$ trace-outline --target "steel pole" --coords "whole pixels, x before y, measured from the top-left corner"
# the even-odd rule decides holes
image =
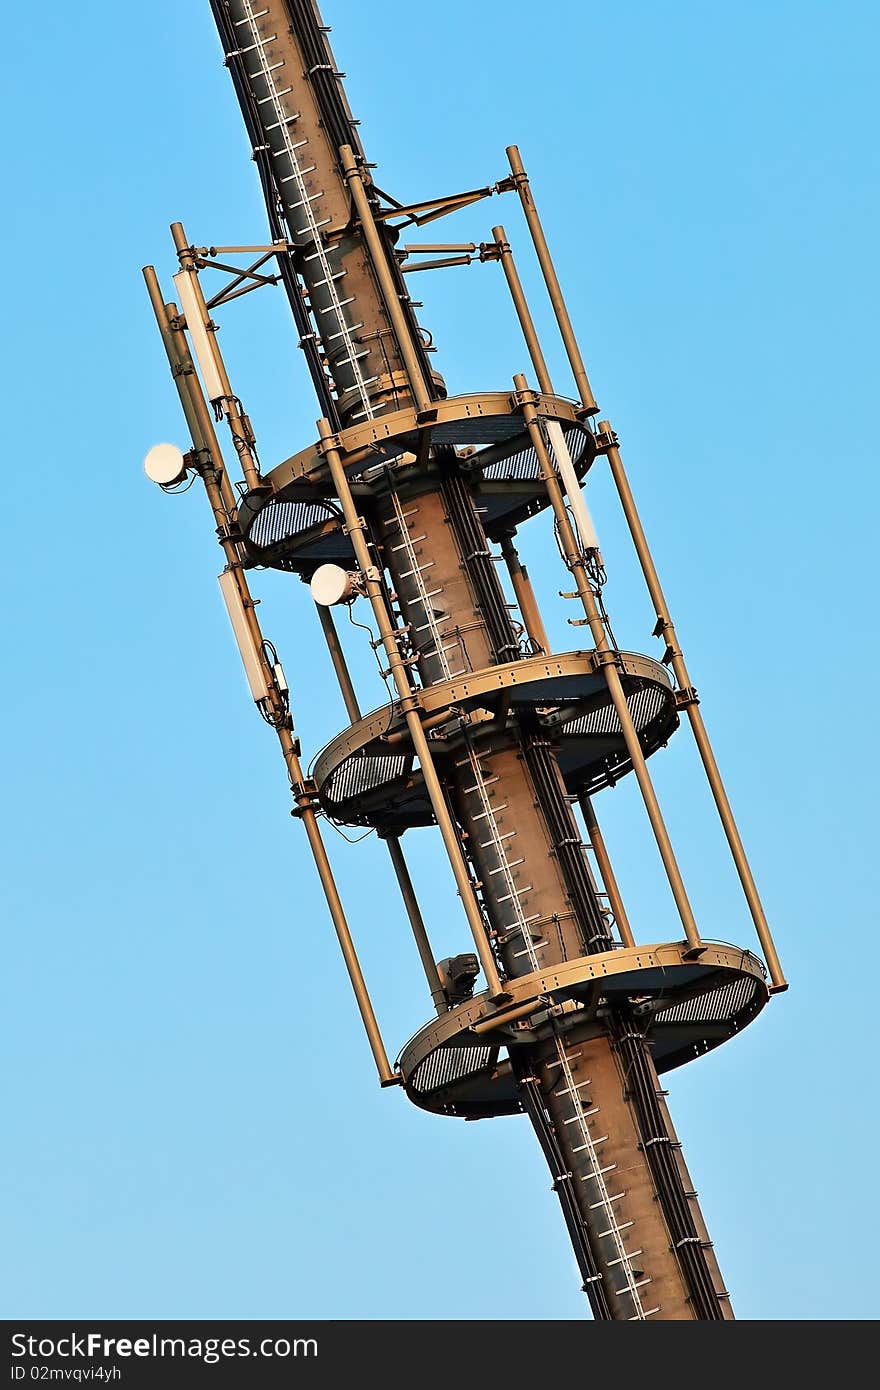
[[[551,378],[508,240],[503,226],[496,226],[491,230],[499,253],[499,258],[523,333],[541,391],[547,394],[554,394]]]
[[[315,603],[316,609],[349,719],[351,723],[357,722],[361,717],[360,707],[332,614],[329,608],[322,604]]]
[[[260,474],[237,397],[234,395],[219,348],[215,347],[215,364],[224,390],[223,405],[235,449],[240,461],[244,478],[250,489],[260,486]],[[210,330],[210,318],[198,278],[196,263],[181,222],[171,223],[171,232],[182,270],[193,272],[193,284],[203,315],[203,324]]]
[[[378,279],[383,301],[401,353],[418,413],[422,414],[431,408],[432,402],[427,390],[421,366],[412,342],[412,333],[401,306],[398,289],[395,285],[387,261],[388,249],[377,227],[366,192],[363,176],[357,165],[351,146],[342,145],[339,152],[344,173],[371,258],[372,266]]]
[[[399,836],[389,834],[384,838],[396,877],[435,1008],[439,1015],[446,1011],[447,1003],[442,981],[402,848]],[[361,711],[331,610],[324,605],[315,604],[349,718],[352,724],[361,718]]]
[[[616,654],[609,645],[597,603],[582,563],[559,483],[540,426],[534,395],[529,389],[525,377],[519,373],[514,381],[531,441],[536,453],[557,523],[567,565],[576,580],[577,588],[612,701],[621,724],[621,729],[689,946],[695,955],[704,949],[676,858],[622,685]]]
[[[629,947],[637,944],[633,935],[616,878],[591,799],[585,794],[581,794],[578,799],[584,819],[588,838],[593,849],[599,871],[623,945]]]
[[[592,802],[584,792],[579,799],[588,835],[621,939],[625,946],[636,945],[616,878]],[[541,646],[547,654],[552,651],[537,605],[532,585],[525,567],[521,565],[511,536],[505,535],[502,539],[501,546],[528,634],[534,644]]]
[[[191,438],[197,450],[206,452],[212,461],[222,460],[222,453],[209,411],[200,388],[185,335],[170,325],[177,316],[177,306],[166,303],[154,267],[148,266],[143,269],[143,274],[162,340],[165,347]],[[224,467],[222,472],[221,487],[224,502],[230,515],[235,511],[236,499]]]
[[[533,645],[548,654],[551,652],[551,645],[545,629],[531,582],[526,568],[521,562],[510,534],[502,536],[501,549],[528,635]]]
[[[584,411],[590,415],[598,409],[574,332],[543,229],[534,201],[528,177],[523,166],[518,147],[512,144],[506,151],[512,173],[512,180],[519,196],[535,248],[536,253],[567,354]]]
[[[391,835],[386,838],[389,855],[394,868],[402,898],[407,913],[433,1002],[438,1015],[445,1014],[448,1004],[442,980],[430,942],[399,837]]]
[[[341,504],[356,560],[364,578],[365,588],[388,660],[414,750],[419,761],[425,785],[453,872],[491,997],[498,998],[505,995],[488,938],[482,913],[474,893],[456,830],[418,712],[408,673],[397,644],[394,627],[385,602],[379,570],[373,564],[365,538],[365,523],[358,513],[345,472],[336,437],[328,420],[322,418],[318,423],[322,455],[326,459],[336,494]]]
[[[303,775],[292,721],[264,651],[263,637],[242,567],[226,504],[225,469],[218,449],[216,456],[208,445],[213,431],[204,431],[204,421],[209,412],[191,370],[188,374],[177,344],[183,331],[172,326],[177,317],[175,305],[165,306],[153,267],[146,267],[143,273],[187,421],[195,426],[193,442],[200,457],[199,471],[217,527],[218,537],[241,598],[255,650],[263,666],[276,730],[299,814],[302,819],[381,1083],[387,1085],[400,1083],[390,1065],[317,822],[314,806],[314,794]],[[202,405],[196,406],[196,392]]]
[[[666,642],[670,661],[682,695],[682,700],[764,955],[774,991],[781,992],[788,987],[727,794],[723,783],[691,680],[620,454],[616,435],[608,421],[600,421],[598,430],[610,441],[605,448],[611,471],[658,621],[657,632]]]

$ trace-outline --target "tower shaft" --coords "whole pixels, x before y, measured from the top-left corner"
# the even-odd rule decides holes
[[[254,271],[275,254],[320,405],[319,441],[264,477],[258,470],[250,424],[229,383],[197,276],[210,262],[175,229],[184,315],[162,301],[152,267],[145,274],[194,445],[191,466],[204,480],[227,563],[221,582],[254,699],[279,736],[299,816],[304,821],[383,1086],[402,1080],[413,1100],[443,1114],[527,1114],[547,1160],[594,1315],[605,1320],[725,1320],[734,1317],[654,1065],[659,1028],[665,1066],[675,1065],[738,1030],[766,1001],[763,966],[748,954],[705,953],[644,760],[678,727],[678,710],[687,708],[776,989],[786,988],[646,544],[610,424],[587,424],[597,409],[516,147],[509,149],[512,177],[489,188],[405,208],[375,186],[315,0],[210,0],[266,196],[273,242],[259,261],[231,282],[269,283]],[[423,248],[466,253],[448,262],[501,259],[539,384],[537,394],[517,375],[514,393],[448,399],[407,290],[398,231],[491,193],[515,190],[520,197],[582,400],[575,404],[555,394],[502,227],[491,244]],[[327,605],[368,598],[396,694],[387,707],[362,717],[330,614],[321,617],[352,725],[316,759],[313,778],[302,773],[283,672],[257,621],[243,570],[264,562],[314,581],[329,568]],[[346,824],[373,826],[387,839],[438,1015],[403,1050],[396,1074],[390,1068],[317,825],[320,810]],[[635,772],[685,931],[685,942],[642,950],[635,944],[590,798],[631,769]],[[579,481],[599,451],[608,454],[680,688],[657,662],[617,649],[602,603],[603,563]],[[399,843],[404,829],[437,823],[488,985],[482,996],[456,982],[476,974],[475,957],[436,964]],[[550,505],[557,539],[594,643],[589,651],[552,654],[536,601],[511,542],[517,524]],[[215,415],[227,415],[248,488],[239,499],[229,483],[183,333],[190,332]],[[603,884],[597,884],[572,805],[579,800]],[[508,602],[497,566],[507,560],[519,607]],[[171,487],[182,479],[159,471],[155,480]]]
[[[549,1045],[518,1049],[520,1074],[529,1093],[528,1111],[541,1139],[548,1130],[563,1161],[553,1171],[555,1185],[567,1184],[566,1200],[583,1230],[585,1287],[597,1316],[624,1319],[724,1318],[730,1310],[701,1214],[668,1119],[656,1073],[642,1035],[632,1019],[611,1016],[602,1027],[559,1033]],[[509,726],[497,733],[488,720],[446,769],[445,780],[482,901],[489,935],[508,979],[524,976],[611,946],[611,938],[552,746],[525,715],[512,742]],[[391,493],[374,524],[425,685],[451,680],[494,662],[509,661],[520,654],[519,643],[475,508],[452,460],[440,489],[408,496]]]
[[[413,397],[405,361],[415,359],[425,392],[437,395],[389,236],[378,226],[380,265],[358,219],[341,151],[351,150],[362,178],[367,165],[316,5],[309,0],[228,0],[226,34],[236,34],[236,49],[227,50],[258,153],[264,153],[295,255],[340,421],[351,423],[399,406]],[[521,1074],[532,1093],[532,1123],[549,1126],[564,1160],[570,1199],[590,1251],[586,1288],[599,1315],[631,1319],[656,1313],[665,1318],[724,1317],[720,1282],[699,1237],[704,1227],[676,1163],[668,1165],[668,1185],[658,1184],[649,1157],[651,1148],[673,1144],[656,1098],[660,1087],[643,1042],[631,1023],[611,1018],[601,1031],[560,1033],[549,1047],[519,1049]],[[481,902],[488,938],[507,978],[516,978],[612,945],[552,746],[526,713],[501,731],[476,723],[456,757],[442,765],[444,783]],[[522,653],[522,637],[511,618],[486,535],[453,449],[434,448],[428,458],[413,461],[411,486],[391,480],[384,496],[359,499],[376,556],[388,572],[422,687],[451,680],[494,663],[513,663]],[[627,1034],[655,1112],[653,1133],[646,1135],[616,1049],[615,1032]],[[409,340],[403,342],[382,290],[381,277],[393,279]],[[690,1278],[681,1261],[681,1239],[700,1254],[703,1280]]]
[[[352,200],[340,151],[348,147],[361,169],[366,161],[317,6],[310,0],[211,0],[271,211],[292,242],[310,322],[303,333],[313,335],[309,346],[330,388],[339,420],[348,423],[368,418],[410,401],[412,391],[404,355],[411,345],[423,377],[430,383],[430,375],[417,326],[388,237],[381,231],[384,252],[380,266],[365,247],[362,232],[352,226]],[[402,345],[389,320],[376,270],[393,278],[410,339]]]

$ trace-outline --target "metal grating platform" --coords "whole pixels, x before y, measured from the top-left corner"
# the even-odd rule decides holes
[[[482,727],[481,738],[497,748],[517,741],[517,712],[533,710],[552,739],[567,791],[573,795],[592,794],[614,783],[632,768],[620,725],[602,674],[586,654],[568,654],[549,661],[533,658],[506,668],[490,668],[449,684],[449,711],[475,706],[498,708],[498,721]],[[321,804],[328,816],[343,824],[376,828],[385,833],[399,833],[407,828],[433,824],[433,812],[400,717],[395,708],[385,706],[349,728],[318,755],[313,769]],[[629,708],[646,756],[665,744],[679,724],[674,693],[664,667],[646,657],[622,653],[622,679]],[[461,743],[454,730],[448,735],[434,727],[432,745],[438,764],[456,755]],[[443,708],[443,684],[421,693]],[[397,743],[393,754],[382,745],[389,736]]]
[[[416,425],[405,418],[400,423],[400,431],[385,438],[375,421],[369,437],[362,426],[345,433],[351,445],[346,470],[353,485],[363,485],[378,462],[404,471],[407,452],[419,449],[427,433],[433,446],[477,451],[461,459],[461,467],[470,484],[486,535],[495,541],[549,504],[538,460],[518,413],[511,412],[509,398],[498,393],[493,397],[453,398],[440,404],[440,411],[451,416],[432,425]],[[244,498],[238,516],[250,563],[298,573],[308,580],[319,564],[330,562],[349,568],[355,567],[354,552],[343,530],[339,508],[331,494],[320,456],[312,446],[268,474],[262,487]],[[596,454],[595,439],[588,429],[571,417],[572,404],[546,397],[544,418],[558,420],[565,436],[578,477],[584,477]],[[420,470],[427,477],[430,467]]]
[[[285,501],[271,498],[254,514],[245,540],[250,563],[299,574],[308,579],[321,564],[335,563],[349,570],[356,565],[350,542],[342,529],[342,521],[337,508],[330,501]]]
[[[572,1016],[587,1022],[604,1003],[627,1003],[641,1019],[658,1073],[665,1073],[720,1045],[746,1027],[766,1004],[769,994],[762,962],[749,952],[712,942],[701,962],[686,960],[686,945],[634,948],[584,960],[583,978],[578,978],[579,961],[570,962],[555,976],[543,976],[531,987],[539,1020],[541,1006],[554,999],[583,1000],[586,1010]],[[400,1065],[408,1095],[417,1105],[434,1112],[471,1119],[517,1113],[522,1109],[512,1068],[501,1049],[516,1046],[516,1038],[487,1038],[471,1031],[471,1025],[486,1017],[485,995],[428,1024],[402,1050]],[[512,987],[528,995],[529,982],[518,979]],[[534,1041],[534,1033],[522,1037],[523,1046]]]

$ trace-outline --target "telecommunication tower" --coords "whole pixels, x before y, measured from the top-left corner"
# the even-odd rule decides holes
[[[169,492],[196,475],[204,485],[225,562],[219,582],[254,701],[279,740],[297,816],[305,829],[382,1086],[400,1085],[416,1106],[456,1118],[528,1115],[548,1165],[595,1318],[730,1320],[733,1312],[657,1077],[737,1034],[786,985],[611,427],[599,414],[519,149],[507,148],[508,172],[488,186],[404,204],[383,191],[372,175],[315,0],[210,0],[267,202],[270,238],[260,245],[198,246],[174,223],[176,303],[167,302],[152,266],[143,273],[192,441],[187,453],[161,444],[147,454],[146,473]],[[387,847],[436,1013],[390,1064],[322,838],[320,819],[375,830]],[[279,283],[287,298],[317,398],[317,438],[265,473],[258,462],[254,432],[220,354],[213,315],[233,298]],[[693,734],[764,956],[704,938],[697,925],[647,764],[683,723]],[[519,319],[529,370],[494,390],[449,397],[408,290],[414,272],[497,262]],[[308,582],[350,723],[304,769],[283,667],[258,621],[248,573],[259,566],[281,570]],[[602,791],[626,775],[635,777],[682,926],[683,940],[643,943],[627,913],[596,814]],[[598,466],[609,468],[653,606],[662,660],[618,649],[604,604],[605,567],[583,489]],[[518,202],[563,342],[576,394],[563,395],[551,377],[506,231],[497,224],[483,243],[407,242],[420,228],[495,195]],[[471,938],[457,956],[437,961],[401,848],[407,831],[436,826]],[[545,513],[564,567],[578,649],[553,652],[531,583],[514,544],[517,528]],[[392,699],[364,715],[337,634],[333,610],[355,604],[364,612]],[[215,426],[227,428],[240,478],[227,471]],[[208,271],[224,277],[212,294],[204,289]]]

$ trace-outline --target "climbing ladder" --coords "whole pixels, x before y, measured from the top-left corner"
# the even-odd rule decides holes
[[[635,1270],[631,1261],[644,1252],[640,1250],[627,1251],[622,1233],[634,1225],[633,1221],[618,1222],[615,1205],[625,1196],[625,1192],[610,1193],[606,1181],[607,1174],[615,1171],[618,1165],[614,1162],[603,1166],[599,1149],[608,1140],[608,1135],[593,1136],[588,1122],[601,1108],[579,1094],[590,1082],[589,1077],[579,1083],[575,1082],[571,1066],[581,1053],[568,1053],[561,1037],[556,1036],[557,1063],[563,1084],[554,1090],[554,1097],[569,1096],[573,1113],[563,1123],[575,1126],[581,1142],[571,1147],[574,1154],[584,1154],[589,1170],[580,1176],[582,1181],[593,1184],[589,1209],[600,1213],[606,1223],[603,1229],[594,1232],[593,1239],[604,1247],[606,1242],[612,1246],[612,1257],[606,1261],[607,1269],[619,1272],[622,1278],[622,1286],[613,1290],[616,1297],[629,1297],[633,1311],[628,1320],[644,1320],[660,1311],[660,1307],[645,1308],[640,1291],[652,1282],[651,1277]]]
[[[276,175],[286,211],[301,211],[305,221],[303,239],[315,247],[305,259],[318,261],[322,278],[314,283],[326,288],[329,304],[322,312],[331,314],[338,327],[322,340],[316,329],[316,340],[328,362],[328,369],[345,365],[350,368],[365,417],[372,418],[375,413],[368,390],[377,378],[365,378],[360,365],[368,350],[359,351],[355,334],[360,325],[349,324],[343,311],[355,300],[340,296],[337,286],[347,272],[332,263],[338,256],[338,249],[326,245],[322,231],[333,219],[316,217],[314,206],[323,195],[321,190],[309,195],[305,177],[318,167],[301,163],[301,153],[308,145],[308,139],[294,140],[292,130],[299,118],[297,113],[287,113],[282,100],[295,92],[293,84],[283,85],[285,79],[275,76],[287,66],[283,59],[275,63],[269,63],[266,50],[278,38],[277,34],[261,37],[258,21],[269,13],[268,9],[255,10],[250,0],[242,0],[244,17],[233,22],[249,41],[226,58],[255,54],[258,67],[253,72],[245,62],[243,71],[249,82],[263,81],[267,93],[260,98],[252,89],[251,96],[258,108],[269,104],[274,119],[263,126],[273,141],[272,151],[276,158],[287,161],[288,173]],[[289,202],[283,187],[290,182],[294,185],[295,199]],[[339,348],[329,346],[334,339],[339,339]]]

